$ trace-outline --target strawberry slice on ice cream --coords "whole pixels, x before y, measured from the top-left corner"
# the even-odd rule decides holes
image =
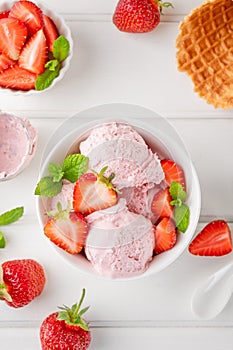
[[[151,208],[152,213],[154,214],[156,218],[171,217],[173,216],[173,208],[170,203],[172,200],[172,198],[169,192],[169,190],[167,187],[165,190],[161,190],[157,193],[155,195],[152,201]]]
[[[116,190],[111,182],[114,177],[113,172],[107,179],[104,175],[104,173],[107,169],[107,167],[104,167],[99,174],[95,173],[87,173],[81,176],[76,183],[74,188],[73,197],[73,207],[75,212],[79,212],[85,215],[89,214],[97,210],[105,209],[112,206],[116,204],[117,199],[117,195]]]
[[[86,221],[82,215],[78,213],[70,212],[69,209],[63,211],[59,202],[58,205],[58,212],[47,213],[51,217],[45,225],[44,230],[45,235],[54,243],[61,248],[71,254],[76,254],[80,252],[85,244],[88,229]]]
[[[232,243],[231,232],[229,227],[227,223],[223,220],[218,220],[208,223],[202,230],[194,239],[189,246],[189,252],[195,255],[206,256],[220,256],[228,254],[232,251]]]
[[[177,239],[175,225],[173,221],[169,218],[163,218],[155,228],[155,246],[154,250],[155,254],[159,254],[172,248],[175,244]]]
[[[185,182],[185,177],[183,169],[178,164],[173,161],[169,159],[164,159],[162,160],[161,161],[161,165],[165,175],[165,180],[168,186],[170,186],[172,182],[177,182],[181,184],[184,190],[186,185]]]

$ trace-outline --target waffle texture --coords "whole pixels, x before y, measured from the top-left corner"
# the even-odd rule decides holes
[[[176,40],[177,52],[176,56],[179,70],[188,74],[191,78],[194,84],[194,90],[209,103],[216,108],[220,107],[226,109],[233,108],[233,0],[211,0],[204,3],[199,7],[195,9],[186,17],[179,27],[180,31]]]

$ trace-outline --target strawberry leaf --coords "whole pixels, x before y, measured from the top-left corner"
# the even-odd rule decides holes
[[[61,166],[55,163],[51,162],[48,167],[48,170],[50,174],[53,178],[53,182],[58,182],[63,178],[64,172],[62,170]]]
[[[52,197],[56,195],[61,192],[62,188],[62,183],[61,179],[59,182],[53,182],[53,178],[49,176],[42,178],[37,185],[34,193],[35,195],[39,195],[48,197]]]
[[[182,201],[183,203],[186,199],[187,195],[182,186],[180,183],[173,181],[170,186],[169,191],[171,196],[173,200],[177,200],[178,199]]]
[[[59,66],[59,63],[57,59],[54,59],[49,61],[45,64],[45,68],[47,68],[51,71],[55,71],[57,66]]]
[[[70,45],[68,40],[64,37],[61,35],[54,41],[53,48],[53,54],[54,58],[55,58],[60,62],[66,59],[68,55],[70,49]]]
[[[51,68],[46,68],[46,69],[42,74],[38,75],[37,80],[36,78],[35,89],[38,91],[43,90],[47,88],[51,85],[53,81],[59,74],[60,68],[60,64],[58,64],[55,68],[54,66],[54,70],[49,69]]]
[[[80,154],[71,154],[64,159],[62,166],[63,178],[73,183],[77,181],[78,179],[87,169],[89,159],[85,156]]]
[[[176,226],[180,232],[181,230],[184,234],[187,229],[189,224],[190,212],[190,211],[187,205],[183,204],[180,206],[176,206],[174,212],[174,217],[176,225]]]
[[[0,230],[0,248],[5,248],[6,243],[5,238],[2,232]]]
[[[0,215],[0,226],[5,225],[7,225],[12,223],[16,221],[22,216],[24,212],[24,208],[22,207],[17,207]]]

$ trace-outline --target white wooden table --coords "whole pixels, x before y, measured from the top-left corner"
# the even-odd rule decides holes
[[[198,321],[192,314],[190,306],[191,296],[196,286],[206,277],[232,259],[232,254],[219,258],[205,258],[195,257],[185,251],[176,262],[159,274],[130,282],[108,281],[82,274],[64,263],[45,240],[40,229],[36,214],[35,199],[33,193],[37,180],[44,147],[52,132],[65,120],[73,114],[95,105],[116,102],[136,104],[149,108],[168,118],[182,137],[187,146],[200,179],[202,194],[202,208],[198,231],[207,222],[215,218],[224,218],[231,224],[233,213],[233,160],[232,156],[233,140],[233,111],[216,110],[193,92],[192,84],[187,76],[177,71],[175,56],[175,40],[178,33],[178,23],[193,8],[200,4],[201,0],[180,1],[173,0],[174,10],[166,10],[161,23],[155,31],[145,35],[133,35],[119,32],[111,22],[111,17],[117,0],[69,0],[65,1],[47,0],[47,4],[63,15],[71,29],[74,42],[74,54],[71,66],[64,78],[55,88],[45,93],[29,97],[10,96],[0,93],[0,109],[28,118],[39,131],[39,139],[37,153],[29,168],[14,180],[0,184],[0,213],[18,205],[25,205],[25,215],[20,221],[4,229],[8,243],[6,248],[0,251],[0,261],[18,258],[35,258],[46,268],[47,284],[43,294],[28,306],[17,310],[10,308],[4,303],[0,303],[0,348],[6,350],[40,350],[39,327],[42,320],[59,305],[72,303],[78,299],[82,288],[87,288],[86,304],[92,305],[85,317],[91,322],[93,340],[90,349],[100,350],[153,349],[157,347],[161,349],[193,349],[232,350],[233,334],[233,298],[219,316],[210,321]]]

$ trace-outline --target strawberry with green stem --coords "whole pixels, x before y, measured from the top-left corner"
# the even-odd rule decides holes
[[[120,0],[117,5],[115,11],[113,15],[113,22],[120,31],[134,33],[144,33],[149,32],[153,30],[157,27],[160,22],[160,15],[162,12],[162,8],[174,7],[170,2],[164,2],[161,0]]]
[[[90,308],[88,307],[81,309],[81,306],[85,296],[85,289],[83,289],[80,301],[76,304],[75,304],[70,308],[66,306],[59,308],[61,311],[50,314],[42,323],[40,329],[40,338],[42,350],[85,350],[89,347],[91,340],[91,335],[90,330],[86,321],[82,317],[85,312]]]

